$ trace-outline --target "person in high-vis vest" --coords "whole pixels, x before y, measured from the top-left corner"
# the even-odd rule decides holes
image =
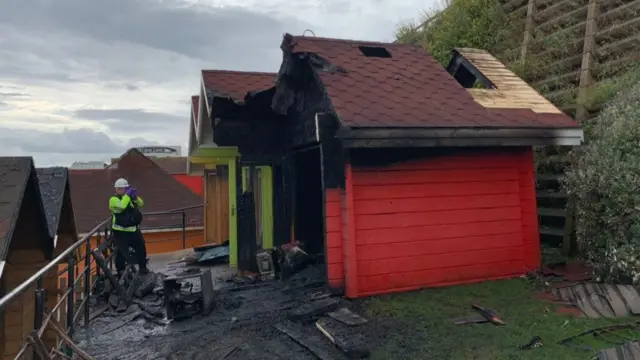
[[[113,237],[117,250],[115,261],[118,277],[121,277],[124,272],[126,265],[126,261],[131,262],[129,250],[130,247],[135,251],[135,262],[138,264],[140,273],[148,273],[146,247],[140,228],[140,224],[142,220],[142,215],[139,209],[144,205],[143,199],[137,195],[137,190],[129,185],[126,179],[121,178],[116,181],[114,186],[116,194],[109,199],[109,208],[112,214],[112,231]]]

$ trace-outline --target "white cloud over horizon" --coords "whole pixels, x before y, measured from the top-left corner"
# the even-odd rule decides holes
[[[188,134],[189,97],[198,91],[200,69],[219,69],[249,71],[277,71],[281,60],[280,42],[283,33],[301,34],[306,29],[312,30],[316,36],[392,42],[397,25],[420,16],[422,11],[433,7],[437,0],[300,0],[293,2],[278,0],[124,0],[98,1],[69,0],[34,0],[27,2],[7,1],[0,3],[0,156],[34,156],[37,166],[68,165],[75,161],[107,160],[120,154],[129,147],[149,144],[182,145],[185,153]]]

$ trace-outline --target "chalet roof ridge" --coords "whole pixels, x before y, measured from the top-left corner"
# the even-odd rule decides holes
[[[248,71],[232,70],[218,69],[202,69],[201,72],[203,73],[207,72],[208,73],[215,73],[239,75],[277,75],[277,72],[270,72]]]
[[[56,166],[51,167],[46,167],[36,168],[36,172],[38,179],[41,197],[47,220],[50,237],[55,238],[57,230],[59,226],[60,219],[60,215],[63,209],[65,198],[65,193],[70,198],[69,171],[68,167]],[[69,203],[71,207],[73,206]]]
[[[39,183],[33,158],[28,156],[18,156],[16,157],[0,157],[0,189],[8,187],[14,188],[14,191],[0,191],[0,234],[0,260],[6,260],[14,233],[20,210],[23,204],[27,190],[32,186],[37,198],[38,206],[38,210],[42,224],[33,226],[43,226],[42,231],[48,234],[48,224],[46,212],[43,203]],[[51,244],[47,244],[47,251],[53,250],[53,240]]]
[[[379,45],[397,47],[415,47],[422,48],[418,45],[411,44],[397,43],[392,41],[386,42],[382,41],[362,40],[357,39],[335,38],[311,36],[297,35],[293,35],[288,33],[284,35],[285,40],[290,36],[291,39],[294,40],[304,39],[306,41],[329,42],[340,43],[344,43],[360,45]]]

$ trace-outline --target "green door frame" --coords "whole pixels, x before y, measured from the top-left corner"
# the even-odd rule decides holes
[[[204,165],[205,169],[214,169],[219,165],[228,165],[228,170],[229,211],[229,263],[231,267],[236,267],[238,258],[237,217],[237,201],[236,170],[237,159],[240,157],[237,147],[213,147],[211,148],[199,148],[195,155],[188,156],[188,161],[194,164]]]
[[[200,148],[196,154],[188,157],[188,161],[194,164],[199,164],[204,165],[205,169],[214,169],[219,165],[228,165],[229,213],[229,263],[231,267],[237,267],[238,253],[237,198],[237,161],[241,155],[236,147],[216,147],[214,148]],[[269,249],[273,248],[274,244],[273,183],[273,171],[271,166],[255,166],[261,173],[261,218],[263,239],[262,244],[262,249]],[[244,166],[241,171],[242,177],[242,187],[241,191],[246,188],[246,174]]]
[[[257,168],[261,173],[260,180],[261,178],[261,218],[263,239],[262,244],[263,250],[272,249],[274,245],[273,232],[274,225],[273,202],[273,175],[271,166],[257,166]]]
[[[273,210],[273,175],[272,166],[255,166],[256,169],[261,172],[260,177],[261,208],[262,242],[262,249],[268,250],[273,248],[273,228],[274,226],[273,221],[274,217]],[[249,167],[245,165],[242,169],[242,191],[247,191],[247,184]]]

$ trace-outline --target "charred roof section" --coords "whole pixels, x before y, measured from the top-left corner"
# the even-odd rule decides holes
[[[297,36],[286,34],[282,43],[283,61],[276,83],[276,92],[272,105],[275,111],[286,115],[292,108],[297,114],[310,112],[335,114],[343,127],[358,128],[578,128],[577,123],[563,115],[539,116],[535,113],[523,114],[527,110],[520,107],[493,107],[478,101],[475,92],[467,90],[478,80],[487,89],[497,88],[496,80],[477,68],[472,61],[466,58],[457,58],[450,67],[456,69],[456,80],[422,48],[410,45]]]

